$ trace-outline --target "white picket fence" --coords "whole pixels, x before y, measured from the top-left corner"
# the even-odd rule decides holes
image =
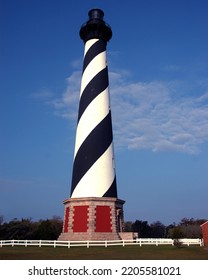
[[[90,248],[88,247],[97,246],[107,247],[110,246],[118,246],[135,245],[139,246],[148,245],[156,245],[154,246],[163,245],[170,245],[174,246],[174,241],[173,239],[161,238],[136,238],[138,239],[130,240],[116,240],[94,241],[69,241],[47,240],[0,240],[0,247],[7,246],[13,246],[11,247],[18,246],[37,246],[41,247],[43,246],[62,247],[68,247],[68,248],[80,246]],[[196,245],[203,246],[203,239],[179,239],[177,240],[181,243],[180,244],[189,246],[190,245]]]

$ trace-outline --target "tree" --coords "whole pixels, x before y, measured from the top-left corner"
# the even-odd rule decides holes
[[[184,236],[187,238],[202,238],[202,231],[200,225],[204,223],[207,220],[203,219],[196,219],[190,218],[192,219],[184,218],[183,218],[179,224],[181,227],[184,233]]]
[[[62,222],[58,221],[58,224],[56,219],[48,220],[49,219],[42,221],[41,221],[36,232],[36,238],[39,239],[52,240],[56,240],[59,236],[61,232],[62,228]]]
[[[32,219],[25,219],[17,220],[19,219],[14,219],[8,223],[0,224],[0,240],[13,239],[23,240],[40,239],[46,239],[51,240],[57,239],[61,232],[62,228],[62,221],[60,217],[56,216],[55,215],[52,219],[43,221],[43,220],[33,222]]]
[[[151,229],[150,226],[149,226],[147,221],[144,221],[136,220],[135,223],[133,223],[132,227],[133,231],[138,233],[138,237],[142,238],[146,238],[150,237],[151,233]]]
[[[157,222],[153,222],[150,226],[151,230],[151,237],[156,238],[164,238],[166,233],[166,229],[165,225],[160,222],[161,221],[155,221]]]
[[[200,225],[188,225],[186,226],[181,226],[181,227],[183,230],[184,234],[186,238],[202,238],[202,231]]]
[[[20,220],[14,219],[8,223],[4,223],[0,228],[0,239],[31,239],[32,237],[31,235],[34,230],[34,225],[30,219],[24,219]]]
[[[175,227],[170,229],[169,228],[168,235],[167,237],[169,238],[176,239],[184,238],[184,234],[185,235],[183,230],[182,227],[178,226]]]

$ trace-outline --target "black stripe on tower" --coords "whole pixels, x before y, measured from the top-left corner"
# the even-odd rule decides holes
[[[85,88],[80,99],[79,107],[78,120],[78,122],[83,113],[88,106],[93,100],[95,98],[103,91],[107,88],[109,84],[108,77],[108,72],[107,67],[106,67],[97,74],[88,84]]]
[[[111,116],[111,112],[109,112],[109,113],[92,131],[84,141],[78,151],[75,157],[74,161],[72,179],[71,194],[81,179],[102,154],[106,151],[111,144],[113,139],[112,130]]]
[[[117,199],[117,190],[116,175],[114,179],[114,180],[110,187],[107,191],[103,196],[104,197],[116,197]]]
[[[88,65],[93,59],[95,57],[100,53],[106,51],[106,42],[102,40],[98,40],[97,42],[92,45],[85,55],[83,65],[83,73],[84,71]]]

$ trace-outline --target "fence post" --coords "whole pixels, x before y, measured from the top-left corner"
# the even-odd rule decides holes
[[[123,248],[125,245],[125,240],[123,240]]]
[[[107,244],[108,246],[107,240],[105,240],[105,247],[107,247]]]
[[[68,248],[70,248],[70,241],[68,241]]]
[[[2,245],[3,243],[1,239],[0,246],[0,247],[4,246]]]
[[[140,248],[142,246],[141,237],[140,239]]]
[[[39,247],[41,247],[41,240],[39,240]]]
[[[89,239],[87,242],[87,248],[89,248]]]
[[[25,247],[27,247],[27,240],[25,240]]]
[[[12,240],[12,247],[14,247],[14,240]]]
[[[156,239],[156,246],[158,246],[158,239]]]
[[[56,246],[56,240],[54,240],[54,249]]]

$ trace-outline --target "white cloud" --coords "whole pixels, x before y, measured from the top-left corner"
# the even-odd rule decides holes
[[[180,82],[172,82],[156,81],[147,83],[137,82],[128,82],[129,72],[119,70],[119,72],[110,72],[110,85],[111,105],[113,118],[114,138],[114,143],[117,148],[140,149],[150,149],[153,151],[175,151],[193,154],[198,153],[200,149],[200,145],[208,140],[208,92],[197,96],[189,95],[185,92],[181,95],[182,89],[179,90]],[[78,107],[81,76],[81,72],[76,70],[67,80],[66,90],[62,94],[61,98],[51,100],[57,114],[65,118],[76,120]]]
[[[31,98],[42,100],[45,100],[53,98],[53,93],[48,89],[44,88],[40,90],[32,94],[31,93]]]
[[[69,118],[70,119],[75,120],[77,116],[79,97],[79,93],[81,78],[81,72],[79,71],[74,71],[71,76],[66,79],[66,81],[67,85],[65,90],[62,94],[61,98],[52,99],[50,103],[54,106],[56,114],[65,118]]]

